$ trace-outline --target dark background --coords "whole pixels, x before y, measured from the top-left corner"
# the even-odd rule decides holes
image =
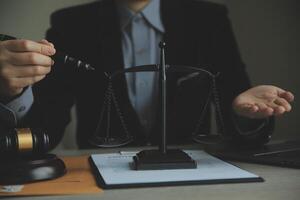
[[[229,13],[244,62],[247,64],[249,74],[254,85],[265,84],[273,84],[289,90],[295,94],[296,98],[293,104],[293,111],[282,117],[278,117],[274,135],[274,139],[300,138],[299,126],[300,120],[300,110],[298,100],[300,93],[300,42],[299,38],[300,34],[300,4],[299,0],[211,0],[228,6]],[[87,2],[91,2],[92,0],[33,0],[19,1],[21,0],[0,0],[0,33],[10,34],[20,38],[39,40],[43,38],[46,30],[49,26],[49,17],[52,12],[57,9]],[[69,125],[65,139],[61,146],[65,148],[74,148],[75,144],[73,135],[76,121],[75,115],[71,124]]]

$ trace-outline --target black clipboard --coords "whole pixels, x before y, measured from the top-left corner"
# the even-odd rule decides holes
[[[96,179],[98,186],[104,189],[130,188],[145,187],[151,187],[172,186],[192,185],[211,184],[218,184],[239,183],[260,182],[264,182],[264,179],[256,175],[251,177],[235,178],[220,178],[212,179],[187,180],[165,181],[151,182],[143,182],[135,183],[134,181],[131,183],[116,183],[112,184],[108,183],[105,182],[105,178],[102,173],[101,175],[101,169],[96,165],[98,164],[99,166],[99,162],[95,161],[91,155],[89,159],[93,173]],[[238,167],[227,162],[221,161],[233,167],[231,168],[239,169],[248,173],[250,173],[244,170],[243,170]],[[104,154],[98,154],[101,155],[106,155]],[[217,158],[213,158],[216,159],[221,160]],[[95,153],[94,156],[96,155]]]

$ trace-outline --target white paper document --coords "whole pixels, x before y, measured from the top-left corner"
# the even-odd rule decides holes
[[[185,169],[163,170],[147,170],[137,171],[132,168],[133,156],[138,152],[105,154],[97,154],[91,155],[92,160],[103,180],[102,180],[106,186],[123,185],[134,185],[138,186],[139,184],[144,185],[168,185],[168,183],[176,184],[178,182],[179,184],[198,183],[215,183],[238,182],[245,182],[262,181],[263,179],[256,175],[246,171],[212,156],[205,152],[200,150],[190,150],[185,152],[189,154],[197,163],[197,169]]]

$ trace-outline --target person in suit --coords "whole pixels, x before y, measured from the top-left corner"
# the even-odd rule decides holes
[[[22,40],[4,41],[0,43],[0,93],[1,99],[0,122],[2,127],[41,127],[51,134],[51,143],[53,147],[60,141],[66,126],[70,120],[70,109],[76,103],[77,121],[77,141],[80,148],[91,148],[89,141],[96,129],[107,84],[107,78],[104,73],[139,65],[159,63],[159,41],[165,41],[167,45],[167,64],[202,67],[213,73],[220,72],[217,82],[221,111],[228,142],[237,145],[259,145],[269,141],[274,125],[274,116],[281,115],[291,110],[291,103],[294,98],[292,93],[275,86],[263,85],[252,87],[244,64],[241,59],[228,16],[226,8],[218,4],[194,0],[103,0],[88,4],[64,9],[51,14],[51,28],[47,31],[47,40],[38,41]],[[113,85],[128,130],[134,138],[134,144],[158,144],[157,107],[158,92],[156,82],[158,76],[154,73],[142,73],[121,76]],[[168,143],[179,144],[190,142],[191,135],[209,131],[210,109],[205,111],[204,120],[199,131],[196,127],[208,93],[206,85],[193,79],[184,81],[179,87],[177,81],[182,80],[182,76],[170,74],[168,78]],[[90,63],[97,69],[93,72],[89,71],[73,71],[54,62],[50,56],[55,54],[56,49]],[[112,134],[122,134],[124,127],[117,116],[113,113],[111,130]]]

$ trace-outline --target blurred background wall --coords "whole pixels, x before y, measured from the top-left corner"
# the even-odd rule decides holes
[[[277,119],[276,128],[273,139],[300,138],[300,107],[297,98],[300,94],[300,12],[300,1],[296,0],[211,0],[211,1],[228,5],[229,13],[244,62],[247,64],[249,73],[254,85],[263,84],[273,84],[291,90],[296,95],[296,100],[293,104],[293,111],[284,116]],[[89,2],[93,0],[28,0],[24,1],[16,0],[0,0],[0,33],[10,34],[20,38],[38,40],[44,37],[45,32],[49,26],[49,17],[52,12],[61,8]],[[73,120],[67,129],[65,139],[61,146],[64,148],[71,148],[75,147],[75,141],[72,135],[74,132],[74,124],[77,118],[73,117]]]

